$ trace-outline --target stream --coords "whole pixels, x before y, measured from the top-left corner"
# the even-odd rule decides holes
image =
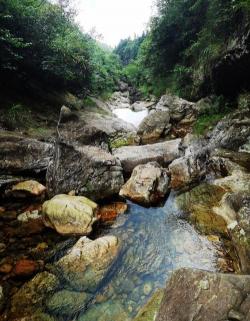
[[[175,194],[172,192],[166,201],[163,207],[157,207],[145,208],[128,201],[129,210],[124,214],[119,216],[114,224],[109,228],[103,232],[103,235],[113,235],[117,236],[120,242],[120,248],[118,256],[109,271],[97,292],[93,297],[86,310],[81,312],[76,315],[69,316],[69,321],[73,320],[82,321],[122,321],[131,320],[157,289],[164,288],[170,274],[173,270],[184,267],[196,268],[211,271],[216,271],[217,254],[217,250],[213,244],[204,236],[200,235],[186,220],[182,219],[182,213],[175,207]],[[124,120],[131,122],[137,127],[147,114],[147,110],[140,112],[134,112],[129,109],[115,109],[115,114]]]

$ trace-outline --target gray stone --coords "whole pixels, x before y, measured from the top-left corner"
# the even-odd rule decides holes
[[[137,165],[145,164],[149,162],[154,161],[158,162],[160,165],[165,166],[172,162],[175,159],[181,156],[181,152],[179,148],[180,147],[181,139],[175,139],[177,140],[166,141],[166,142],[148,145],[138,146],[131,146],[123,147],[119,148],[114,151],[114,156],[118,158],[121,162],[123,168],[126,173],[131,173]]]
[[[247,298],[250,294],[250,276],[210,273],[210,272],[188,269],[180,269],[173,273],[167,285],[159,312],[156,318],[156,321],[185,321],[190,320],[215,321],[228,320],[230,314],[232,314],[232,310],[239,311]],[[242,321],[248,321],[246,312],[245,314],[241,312],[243,316]]]

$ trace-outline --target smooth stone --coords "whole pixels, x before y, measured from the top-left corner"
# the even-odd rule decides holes
[[[96,220],[95,213],[98,205],[87,198],[79,196],[62,195],[58,195],[50,200],[45,202],[42,207],[43,220],[45,225],[54,229],[60,234],[65,235],[73,234],[84,235],[88,235],[92,230],[92,226]]]
[[[181,156],[180,146],[181,142],[181,139],[175,139],[177,140],[166,141],[166,142],[140,146],[132,146],[122,147],[117,149],[113,152],[114,156],[118,158],[121,162],[123,169],[126,173],[131,173],[136,166],[139,165],[154,161],[158,162],[160,165],[165,166],[172,162],[175,159]]]
[[[20,277],[25,277],[33,275],[34,273],[38,271],[39,267],[38,263],[34,261],[25,259],[24,259],[17,261],[17,262],[14,267],[12,272],[13,272],[14,275]]]
[[[13,195],[18,197],[33,196],[39,196],[45,193],[46,189],[47,188],[38,182],[33,180],[29,180],[29,181],[20,182],[12,187],[12,193]]]
[[[168,191],[169,181],[167,170],[163,168],[156,162],[152,162],[144,165],[139,165],[134,168],[131,178],[127,181],[120,191],[119,195],[130,199],[135,202],[143,204],[148,205],[156,203],[165,197]]]
[[[105,276],[109,268],[116,257],[119,245],[117,237],[113,236],[104,236],[93,241],[85,237],[80,238],[70,251],[55,264],[55,273],[57,273],[74,289],[78,291],[83,291],[94,292],[99,284]]]

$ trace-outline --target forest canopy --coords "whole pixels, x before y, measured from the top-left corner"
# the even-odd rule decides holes
[[[53,4],[46,0],[0,0],[0,62],[1,86],[8,81],[8,86],[13,86],[17,88],[27,89],[35,83],[59,90],[67,89],[74,93],[83,95],[89,92],[99,92],[107,90],[112,90],[118,80],[120,69],[118,57],[110,51],[102,47],[93,39],[88,34],[84,33],[74,21],[74,12],[63,5],[64,1],[59,4]]]

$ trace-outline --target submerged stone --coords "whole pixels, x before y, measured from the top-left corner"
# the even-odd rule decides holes
[[[85,308],[85,306],[89,300],[90,299],[90,295],[86,293],[76,292],[66,290],[62,290],[53,294],[50,298],[46,300],[46,306],[48,310],[52,313],[62,315],[71,315]]]
[[[94,292],[101,281],[104,277],[115,258],[118,252],[118,239],[114,236],[105,236],[93,241],[85,237],[80,238],[70,251],[55,264],[56,272],[74,289],[78,291],[83,291]]]

